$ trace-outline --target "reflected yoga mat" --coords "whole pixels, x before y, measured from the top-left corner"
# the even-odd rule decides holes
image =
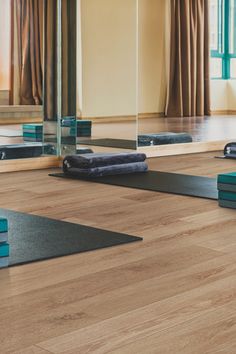
[[[100,177],[96,178],[84,179],[78,177],[67,175],[63,173],[58,173],[50,174],[50,176],[63,178],[85,180],[93,182],[138,189],[154,191],[202,198],[218,200],[217,182],[217,178],[212,178],[180,174],[155,171],[148,171],[148,172],[123,175]]]
[[[10,246],[10,256],[9,261],[11,266],[29,263],[43,260],[85,252],[128,243],[142,240],[142,238],[81,225],[51,219],[12,211],[4,209],[0,209],[0,216],[8,219],[9,228],[8,239]]]
[[[79,145],[88,145],[106,147],[110,147],[127,149],[131,149],[135,150],[136,148],[136,142],[135,140],[115,139],[108,138],[100,139],[88,139],[78,138],[78,141],[77,141]]]

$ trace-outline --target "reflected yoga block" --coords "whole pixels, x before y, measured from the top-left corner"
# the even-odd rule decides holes
[[[9,257],[10,248],[8,243],[1,243],[0,246],[0,257]]]
[[[5,218],[1,218],[0,216],[0,233],[7,233],[8,231],[8,220]]]

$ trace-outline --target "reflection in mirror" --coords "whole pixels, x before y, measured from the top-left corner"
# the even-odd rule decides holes
[[[218,40],[223,41],[220,23],[224,23],[224,15],[228,18],[223,32],[226,30],[228,43],[227,47],[233,46],[233,52],[236,52],[236,45],[234,40],[236,32],[232,13],[236,12],[234,0],[230,6],[228,1],[225,5],[219,6],[219,1],[212,0],[208,2],[199,0],[200,6],[195,10],[195,1],[190,1],[185,3],[159,0],[138,0],[139,14],[139,52],[138,57],[139,63],[138,88],[139,92],[138,115],[138,145],[144,147],[156,145],[197,142],[209,142],[216,141],[225,143],[236,139],[236,124],[235,117],[231,115],[236,111],[235,97],[236,87],[235,80],[231,80],[234,76],[234,67],[233,54],[231,59],[228,59],[227,70],[222,71],[222,59],[216,52],[222,50],[217,46]],[[188,26],[190,19],[186,14],[191,14],[192,26]],[[187,43],[186,37],[195,39]],[[198,28],[198,34],[193,32]],[[212,57],[209,64],[210,53]]]
[[[77,101],[78,101],[77,142],[80,148],[87,148],[96,151],[117,151],[121,149],[127,150],[136,148],[136,124],[137,102],[136,85],[137,57],[136,53],[137,47],[137,5],[136,0],[80,0],[79,15],[80,20],[78,24],[79,42],[78,48],[80,48],[78,60],[79,64],[78,81],[79,91]]]
[[[76,152],[76,57],[76,34],[77,28],[76,23],[77,11],[76,0],[49,0],[45,2],[45,31],[45,41],[44,60],[45,64],[44,81],[44,150],[45,154],[49,154],[64,155]]]
[[[42,97],[43,55],[43,1],[37,0],[32,1],[14,0],[0,0],[0,159],[9,159],[41,156],[42,152]]]

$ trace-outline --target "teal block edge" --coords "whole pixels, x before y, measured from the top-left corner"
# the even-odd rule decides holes
[[[5,218],[1,218],[0,216],[0,233],[4,233],[8,232],[8,220]]]
[[[10,247],[8,243],[1,243],[0,246],[0,257],[9,257],[10,251]]]

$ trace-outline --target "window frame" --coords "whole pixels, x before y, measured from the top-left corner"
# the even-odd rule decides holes
[[[211,58],[222,58],[222,76],[211,78],[214,79],[221,79],[225,80],[232,79],[231,74],[231,59],[236,57],[236,20],[234,20],[233,33],[233,53],[230,52],[230,30],[231,32],[230,23],[230,0],[218,0],[218,40],[217,49],[211,50]],[[236,4],[236,0],[231,0],[234,1],[234,18],[236,19]]]

